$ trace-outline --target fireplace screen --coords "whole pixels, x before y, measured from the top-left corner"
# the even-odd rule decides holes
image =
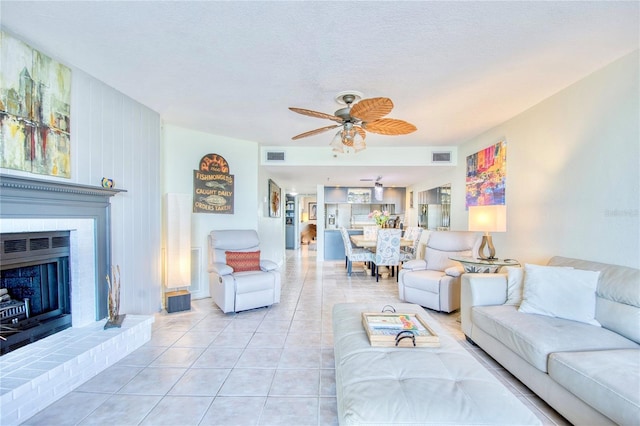
[[[0,237],[0,290],[1,353],[3,354],[69,327],[71,323],[69,267],[69,231],[56,231],[55,232],[39,233],[3,234]]]

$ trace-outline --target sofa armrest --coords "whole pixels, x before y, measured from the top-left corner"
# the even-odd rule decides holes
[[[453,277],[457,277],[461,276],[464,272],[464,268],[461,264],[456,266],[450,267],[446,269],[445,269],[444,273],[448,275]]]
[[[270,260],[262,259],[260,261],[260,266],[261,270],[266,272],[271,271],[277,270],[278,269],[278,265],[274,262]]]
[[[507,274],[497,273],[464,273],[461,279],[461,306],[460,313],[462,330],[466,336],[471,336],[473,326],[471,316],[471,310],[473,306],[501,305],[506,302],[507,292]]]
[[[462,276],[462,282],[463,286],[470,294],[470,306],[501,305],[506,302],[507,290],[507,274],[499,273],[467,273]]]
[[[226,275],[232,274],[233,272],[233,268],[226,264],[217,262],[212,264],[208,266],[208,272],[217,274],[221,276]]]
[[[426,266],[426,261],[422,259],[415,259],[403,263],[402,265],[402,269],[405,270],[410,271],[425,270],[427,265]]]

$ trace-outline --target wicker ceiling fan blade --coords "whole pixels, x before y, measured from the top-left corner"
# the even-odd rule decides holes
[[[412,133],[418,129],[412,124],[402,120],[385,118],[387,119],[381,119],[366,123],[363,123],[363,127],[368,131],[379,134],[386,135],[402,135]]]
[[[296,140],[310,136],[326,132],[327,131],[341,126],[337,124],[338,125],[332,125],[320,128],[303,133],[292,137],[292,140]]]
[[[355,125],[354,128],[362,138],[363,142],[366,138],[366,133],[364,129],[360,126]]]
[[[341,118],[336,116],[316,111],[301,108],[289,107],[291,111],[304,115],[313,117],[327,119],[341,123],[344,121]]]
[[[377,120],[390,113],[394,105],[390,98],[378,97],[376,98],[364,99],[360,101],[352,106],[349,114],[355,118],[365,122],[369,122]]]

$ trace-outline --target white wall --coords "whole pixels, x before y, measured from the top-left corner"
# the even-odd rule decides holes
[[[272,176],[268,174],[264,168],[260,166],[257,187],[258,206],[257,215],[258,225],[257,229],[259,234],[261,254],[263,258],[271,260],[277,263],[282,267],[285,263],[286,258],[285,245],[285,220],[284,215],[286,195],[282,186],[282,183]],[[276,218],[269,217],[269,209],[268,200],[269,193],[268,182],[270,178],[281,188],[281,192],[280,217]],[[260,155],[259,150],[257,155]]]
[[[159,311],[160,305],[160,190],[159,184],[160,119],[158,114],[71,65],[66,63],[72,69],[71,108],[71,151],[72,175],[70,179],[61,179],[1,168],[3,173],[57,181],[99,186],[102,177],[114,178],[116,188],[128,190],[111,198],[112,233],[111,237],[112,253],[112,264],[121,266],[121,313],[146,314]]]
[[[639,56],[636,51],[583,79],[510,120],[464,143],[459,149],[459,164],[454,170],[412,187],[413,193],[452,182],[452,230],[466,230],[467,224],[464,190],[466,165],[464,160],[467,156],[502,140],[507,141],[507,190],[508,232],[493,236],[498,256],[518,259],[522,262],[545,263],[551,256],[559,255],[635,267],[640,267],[639,230],[640,185],[639,156],[640,143]]]
[[[279,218],[268,218],[268,204],[264,201],[268,196],[268,176],[259,165],[259,148],[256,142],[234,139],[165,124],[163,130],[161,165],[162,178],[159,185],[163,194],[171,192],[189,194],[193,194],[193,171],[197,170],[202,157],[211,153],[219,154],[226,159],[229,165],[231,175],[234,175],[234,214],[220,214],[198,213],[192,214],[192,247],[200,249],[200,285],[191,289],[194,298],[209,296],[207,265],[207,236],[211,230],[234,229],[256,229],[260,235],[262,256],[282,264],[284,260],[284,214]],[[284,211],[284,203],[280,210]]]

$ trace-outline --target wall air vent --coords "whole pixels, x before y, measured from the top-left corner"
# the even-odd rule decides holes
[[[432,163],[451,163],[452,159],[452,152],[450,151],[435,151],[433,152],[432,153]]]
[[[281,151],[267,151],[266,156],[266,160],[269,161],[285,161],[285,152]]]

